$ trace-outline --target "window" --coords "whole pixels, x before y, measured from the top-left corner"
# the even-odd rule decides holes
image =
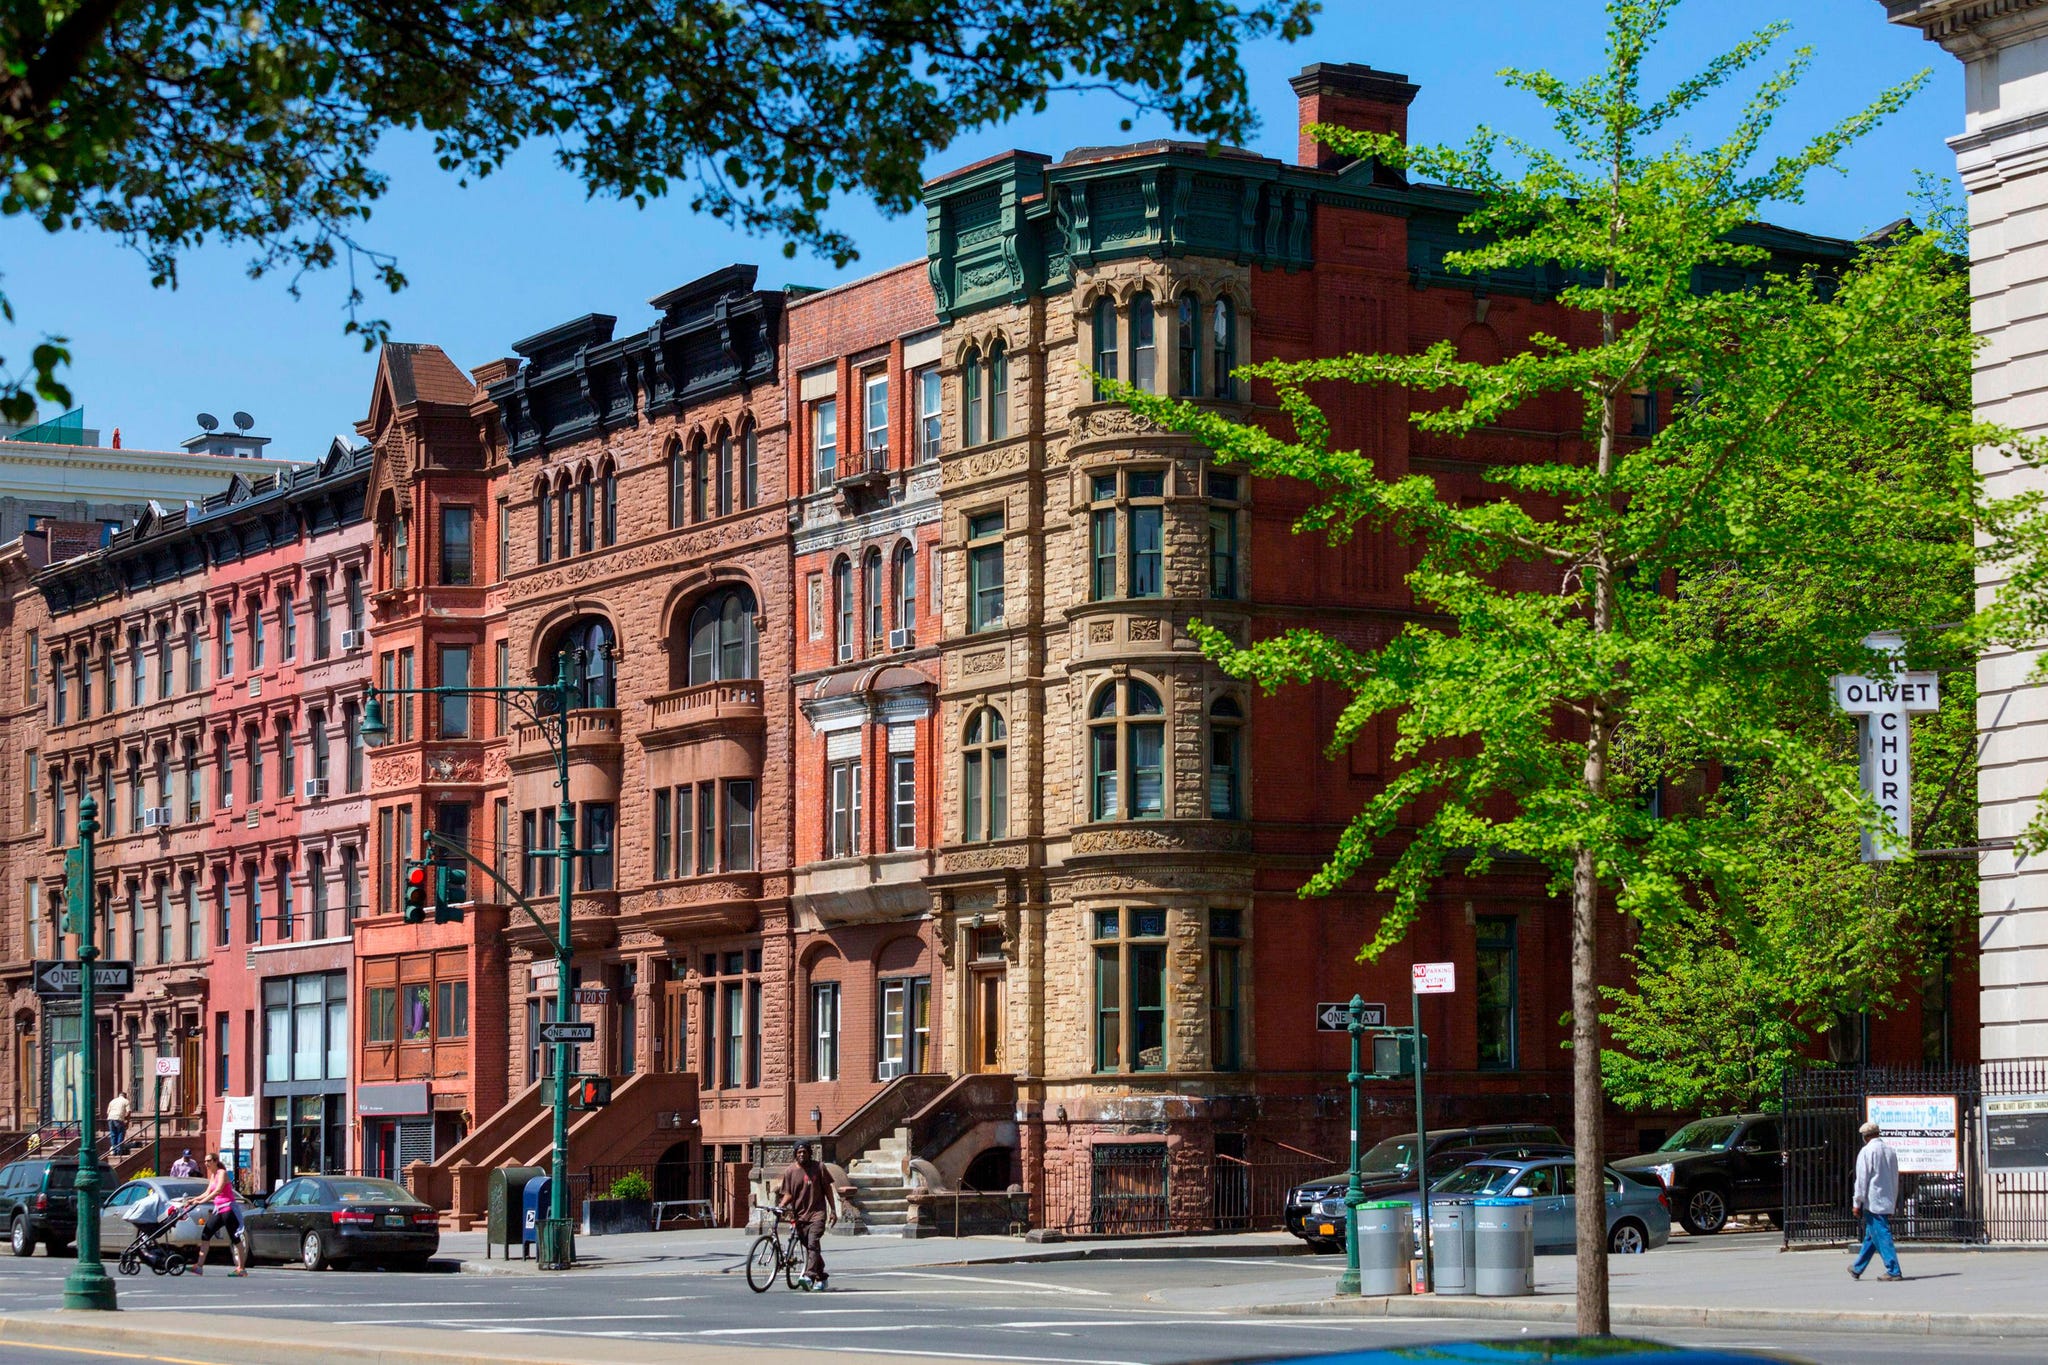
[[[411,575],[409,533],[409,516],[401,515],[394,520],[392,532],[392,570],[391,587],[407,587],[411,585]]]
[[[654,846],[656,880],[692,876],[695,845],[694,785],[686,784],[670,789],[660,789],[655,793],[654,816],[656,823]]]
[[[282,662],[291,662],[296,659],[298,647],[296,610],[294,599],[288,594],[280,597],[279,610]]]
[[[836,399],[822,399],[813,408],[813,444],[816,474],[815,487],[819,490],[829,489],[836,481],[838,453]]]
[[[39,698],[41,660],[40,631],[30,628],[27,632],[25,645],[26,665],[24,672],[24,690],[23,699],[25,703],[33,703]]]
[[[1659,407],[1657,394],[1654,390],[1644,387],[1633,390],[1630,395],[1629,435],[1633,437],[1646,438],[1654,436],[1659,431]]]
[[[197,960],[204,953],[204,921],[200,891],[196,874],[186,872],[181,877],[182,893],[185,906],[186,932],[186,959]]]
[[[673,792],[668,788],[659,788],[652,793],[653,839],[652,843],[653,881],[669,880],[673,865],[674,833]]]
[[[1513,1070],[1518,1067],[1516,922],[1513,916],[1479,916],[1476,921],[1475,1004],[1478,1045],[1477,1064],[1480,1070]]]
[[[554,557],[554,526],[553,495],[551,487],[544,479],[538,487],[536,498],[538,563],[548,564]]]
[[[510,665],[509,640],[502,638],[494,642],[494,670],[493,677],[495,685],[501,689],[510,686]],[[507,705],[501,694],[494,706],[494,725],[496,734],[502,736],[506,733]]]
[[[1183,397],[1199,396],[1201,392],[1200,341],[1200,303],[1193,294],[1184,293],[1178,298],[1176,312],[1176,392]]]
[[[695,829],[696,845],[695,865],[700,873],[709,873],[717,869],[717,828],[715,798],[717,784],[707,781],[696,785],[696,811],[699,818]]]
[[[522,812],[522,833],[521,892],[530,896],[544,896],[554,894],[558,859],[555,852],[556,816],[552,810],[539,809]]]
[[[862,591],[867,619],[867,645],[869,654],[881,654],[884,650],[886,641],[885,620],[885,599],[883,589],[882,558],[879,548],[870,547],[863,558]]]
[[[445,739],[468,738],[471,732],[470,721],[471,702],[467,694],[440,695],[440,736]],[[471,648],[466,646],[442,646],[439,651],[439,686],[452,688],[468,688],[471,684]]]
[[[690,499],[692,519],[700,522],[712,516],[711,471],[710,457],[702,437],[698,436],[692,442],[689,460],[691,473],[691,492]]]
[[[352,567],[346,571],[344,588],[347,629],[360,637],[365,629],[365,602],[361,570]]]
[[[929,976],[884,978],[880,983],[880,1007],[877,1079],[887,1081],[901,1074],[922,1072],[928,1067],[929,1055],[931,982]]]
[[[970,347],[962,361],[963,414],[961,435],[963,447],[979,444],[983,438],[985,415],[984,379],[979,348]]]
[[[907,850],[917,847],[916,818],[916,767],[913,753],[890,754],[888,761],[889,783],[889,846],[891,850]]]
[[[290,940],[294,935],[295,913],[291,876],[288,864],[280,860],[275,863],[275,877],[278,935],[280,941]]]
[[[827,767],[828,810],[827,814],[825,858],[855,857],[860,851],[861,813],[861,763],[857,757],[829,763]]]
[[[614,886],[616,806],[607,802],[584,802],[581,807],[582,822],[581,851],[584,855],[577,860],[580,871],[580,890],[611,890]]]
[[[1001,627],[1004,619],[1004,559],[1003,554],[1004,512],[997,510],[968,518],[968,627],[971,632]]]
[[[201,768],[196,740],[188,737],[181,742],[180,758],[185,781],[186,821],[194,821],[200,818],[203,809]]]
[[[810,993],[811,1050],[808,1079],[814,1082],[838,1080],[839,1075],[839,1040],[841,1020],[840,984],[836,982],[813,982]]]
[[[316,660],[323,660],[330,656],[332,646],[331,633],[331,608],[328,598],[328,585],[325,577],[315,577],[310,581],[309,592],[312,615],[312,657]]]
[[[1166,1066],[1166,910],[1155,908],[1094,911],[1094,975],[1096,1038],[1096,1071],[1162,1071]]]
[[[369,987],[365,995],[364,1041],[371,1044],[390,1044],[395,1042],[397,1037],[397,991],[395,987]]]
[[[754,678],[758,675],[755,600],[750,590],[740,586],[715,593],[698,606],[691,616],[686,685],[697,686],[708,682]]]
[[[441,1039],[465,1039],[468,1035],[469,982],[461,980],[444,980],[436,983],[435,1036]]]
[[[851,562],[843,556],[835,562],[833,570],[833,585],[836,631],[837,658],[843,661],[855,657],[858,647],[855,630],[854,589]]]
[[[732,509],[732,450],[729,430],[721,429],[716,440],[716,458],[714,475],[716,510],[718,516],[728,515]]]
[[[343,723],[345,743],[345,787],[350,794],[362,790],[364,771],[364,747],[360,729],[360,717],[356,703],[348,702],[343,705]]]
[[[1130,384],[1144,392],[1155,391],[1156,365],[1155,312],[1152,296],[1145,291],[1132,296],[1129,305]]]
[[[931,462],[939,457],[942,441],[942,388],[940,372],[935,365],[916,371],[912,378],[913,387],[917,397],[917,457],[920,462]]]
[[[1007,353],[1002,343],[998,340],[990,348],[988,362],[988,399],[987,436],[990,441],[1005,439],[1007,433],[1007,420],[1009,403]]]
[[[156,881],[156,913],[157,923],[156,962],[167,963],[175,960],[176,930],[177,926],[169,881],[161,878]],[[140,901],[131,900],[131,908],[138,916],[141,912]]]
[[[354,844],[342,846],[342,884],[344,899],[344,922],[342,927],[346,932],[361,914],[363,906],[363,887],[358,850]]]
[[[230,944],[232,933],[232,904],[228,869],[224,865],[215,873],[216,945],[224,948]]]
[[[1157,597],[1163,594],[1163,520],[1164,470],[1097,473],[1090,479],[1090,589],[1092,601],[1118,597],[1119,543],[1125,548],[1121,564],[1123,597]]]
[[[246,917],[245,942],[250,945],[259,945],[264,941],[262,927],[265,912],[263,894],[262,881],[258,864],[252,861],[243,863],[243,892]]]
[[[1215,819],[1242,819],[1241,757],[1242,707],[1235,698],[1218,697],[1209,708],[1208,814]]]
[[[726,780],[725,785],[724,868],[729,871],[753,870],[754,866],[754,819],[755,797],[754,783],[750,780]]]
[[[1238,475],[1211,471],[1205,476],[1208,501],[1209,596],[1216,599],[1233,600],[1240,595],[1239,570],[1239,504],[1241,484]]]
[[[740,504],[741,508],[751,508],[759,502],[759,491],[757,427],[749,420],[742,428],[739,443],[739,464]]]
[[[415,736],[416,699],[412,691],[416,684],[415,651],[411,648],[404,648],[396,652],[397,686],[400,690],[397,720],[397,739],[409,743]]]
[[[886,373],[866,377],[863,384],[863,436],[864,468],[869,471],[886,468],[888,447],[889,388]]]
[[[1243,1065],[1242,1028],[1242,918],[1238,910],[1212,909],[1209,914],[1210,966],[1210,1063],[1213,1070],[1234,1071]]]
[[[906,643],[913,643],[917,612],[916,556],[912,545],[905,543],[899,545],[892,556],[892,592],[895,599],[895,627],[905,632]]]
[[[222,678],[230,677],[234,671],[234,643],[229,610],[222,606],[215,613],[215,631],[217,643],[217,675]]]
[[[510,565],[511,523],[508,498],[500,497],[496,502],[497,553],[494,569],[494,575],[502,579]]]
[[[230,1089],[231,1041],[229,1015],[225,1012],[217,1012],[214,1017],[215,1054],[214,1059],[215,1094],[226,1095]]]
[[[671,444],[667,453],[668,505],[669,527],[675,529],[684,526],[688,520],[688,461],[681,444]]]
[[[130,750],[126,775],[129,811],[129,829],[130,833],[141,832],[143,825],[143,814],[146,793],[141,770],[141,760],[139,752]],[[109,811],[107,815],[110,823],[114,812]]]
[[[230,742],[226,731],[221,731],[216,734],[217,808],[221,810],[231,809],[234,802],[233,764]]]
[[[1155,818],[1164,814],[1163,708],[1156,690],[1136,680],[1107,684],[1097,694],[1089,713],[1090,819]]]
[[[62,655],[53,656],[53,686],[51,720],[53,725],[62,725],[67,723],[68,698],[66,688],[65,661]]]
[[[473,509],[466,507],[444,507],[441,512],[440,580],[443,585],[470,585],[473,581],[474,558],[473,549]]]
[[[289,799],[294,793],[296,782],[296,752],[291,732],[289,718],[280,716],[275,725],[275,736],[278,753],[278,782],[276,793],[279,800]]]
[[[971,714],[964,732],[962,798],[964,843],[1007,837],[1007,790],[1006,729],[1003,717],[993,708],[984,707]]]
[[[1235,311],[1233,302],[1228,297],[1220,297],[1215,301],[1212,317],[1211,359],[1212,369],[1211,391],[1217,397],[1228,401],[1235,398],[1235,382],[1230,374],[1235,365],[1236,344]]]
[[[1115,380],[1118,375],[1118,352],[1117,319],[1114,301],[1105,295],[1097,299],[1093,311],[1094,368],[1099,380]],[[1095,401],[1103,401],[1107,395],[1103,384],[1098,381],[1094,393]]]
[[[155,646],[157,663],[159,700],[168,699],[174,694],[175,674],[170,625],[168,621],[158,623],[155,632]]]
[[[146,685],[146,673],[143,650],[143,636],[140,627],[131,627],[127,634],[128,658],[130,677],[129,706],[140,706],[145,701]]]
[[[324,857],[319,852],[309,852],[307,856],[308,926],[310,936],[316,940],[328,937],[328,892]]]
[[[580,474],[575,488],[577,541],[575,551],[588,554],[595,546],[595,512],[592,480],[589,469],[585,469]]]
[[[307,746],[310,775],[314,780],[323,781],[328,780],[330,768],[330,757],[327,733],[327,713],[324,708],[311,708],[308,714]]]

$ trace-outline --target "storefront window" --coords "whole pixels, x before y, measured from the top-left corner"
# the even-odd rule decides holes
[[[428,1042],[431,1037],[432,986],[427,983],[413,983],[403,986],[403,1041],[408,1044]]]

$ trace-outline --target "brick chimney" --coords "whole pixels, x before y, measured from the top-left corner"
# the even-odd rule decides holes
[[[1368,132],[1392,133],[1406,141],[1408,132],[1407,109],[1420,89],[1401,74],[1380,71],[1366,65],[1319,63],[1308,66],[1289,81],[1298,97],[1298,164],[1333,170],[1349,160],[1311,137],[1306,130],[1313,124],[1328,123]]]

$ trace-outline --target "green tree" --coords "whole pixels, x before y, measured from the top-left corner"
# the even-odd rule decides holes
[[[1884,581],[1950,582],[1968,556],[1972,446],[1994,437],[1948,406],[1879,394],[1881,376],[1919,365],[1921,346],[1967,347],[1967,340],[1873,322],[1926,315],[1949,272],[1939,239],[1910,234],[1862,254],[1837,280],[1770,270],[1770,254],[1745,230],[1909,97],[1910,82],[1781,156],[1758,150],[1809,58],[1803,50],[1755,85],[1731,134],[1704,144],[1684,135],[1703,103],[1769,55],[1780,27],[1749,37],[1660,95],[1644,90],[1643,65],[1676,0],[1612,0],[1604,64],[1581,82],[1511,69],[1505,79],[1548,107],[1556,148],[1483,129],[1464,148],[1407,148],[1390,138],[1324,127],[1317,134],[1346,154],[1376,157],[1473,194],[1472,246],[1452,259],[1465,270],[1561,269],[1560,305],[1588,319],[1579,345],[1546,335],[1496,365],[1459,361],[1454,347],[1249,366],[1292,434],[1157,398],[1131,397],[1132,406],[1262,476],[1305,479],[1320,495],[1301,528],[1343,538],[1365,523],[1406,534],[1421,547],[1409,584],[1421,610],[1387,646],[1368,652],[1309,628],[1237,647],[1210,631],[1203,645],[1224,669],[1269,687],[1327,678],[1351,693],[1330,745],[1342,752],[1377,713],[1393,715],[1398,771],[1350,823],[1304,895],[1341,887],[1383,843],[1399,847],[1377,887],[1388,899],[1368,959],[1397,944],[1446,872],[1482,873],[1511,854],[1544,865],[1570,904],[1575,1146],[1582,1171],[1603,1165],[1598,966],[1602,921],[1612,909],[1642,918],[1673,915],[1696,883],[1735,874],[1754,858],[1733,823],[1692,812],[1657,819],[1629,768],[1631,738],[1682,737],[1696,761],[1771,766],[1848,821],[1876,821],[1841,754],[1799,723],[1835,673],[1879,666],[1861,640],[1876,628],[1902,629],[1917,652],[1942,620],[1917,603],[1847,601],[1831,613],[1757,613],[1755,628],[1701,634],[1688,617],[1711,571],[1871,574]],[[1530,443],[1482,471],[1501,493],[1475,505],[1443,495],[1430,475],[1384,478],[1369,451],[1339,449],[1310,389],[1350,383],[1425,394],[1411,421],[1441,438],[1491,431],[1533,400],[1577,406],[1583,440],[1575,452]],[[1578,1205],[1578,1327],[1589,1334],[1609,1328],[1603,1206],[1589,1198]],[[1914,468],[1943,463],[1952,475],[1930,483],[1889,465],[1887,435],[1903,404],[1932,449]],[[1682,394],[1668,423],[1647,438],[1631,436],[1632,393]],[[1739,288],[1699,289],[1701,276],[1742,280]],[[1846,439],[1807,440],[1817,424]]]
[[[110,231],[144,255],[157,285],[175,284],[179,256],[210,238],[250,247],[250,273],[302,275],[345,259],[394,291],[405,283],[397,262],[357,237],[386,183],[372,156],[388,129],[425,131],[445,171],[487,176],[521,145],[538,140],[593,193],[647,202],[687,182],[694,209],[817,249],[844,264],[854,247],[824,220],[835,191],[862,191],[899,214],[917,202],[923,160],[965,132],[1043,105],[1056,89],[1109,89],[1200,137],[1234,139],[1254,122],[1237,50],[1245,38],[1305,35],[1319,0],[719,0],[620,5],[601,0],[500,0],[423,4],[362,0],[17,0],[0,11],[0,214],[30,218],[50,230]],[[49,338],[13,371],[0,362],[0,417],[26,419],[39,396],[68,402],[58,371],[68,357],[62,338]],[[351,329],[381,341],[383,324],[353,316],[361,292],[351,286]]]

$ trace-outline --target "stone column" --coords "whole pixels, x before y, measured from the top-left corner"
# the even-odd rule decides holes
[[[1974,329],[1983,340],[1974,381],[1976,409],[1985,419],[2033,434],[2048,432],[2048,391],[2042,384],[2048,344],[2048,88],[2048,0],[1883,0],[1890,21],[1916,27],[1966,64],[1965,131],[1950,139],[1969,198]],[[2048,858],[2025,859],[2003,846],[1980,858],[1981,1046],[1985,1060],[2048,1057]],[[2048,778],[2048,685],[2028,681],[2040,650],[1987,652],[1978,663],[1980,841],[1989,845],[2011,840],[2036,815]],[[1986,449],[1977,458],[1990,498],[2048,487],[2048,477]],[[1979,571],[1980,596],[2000,586],[1996,573]]]

